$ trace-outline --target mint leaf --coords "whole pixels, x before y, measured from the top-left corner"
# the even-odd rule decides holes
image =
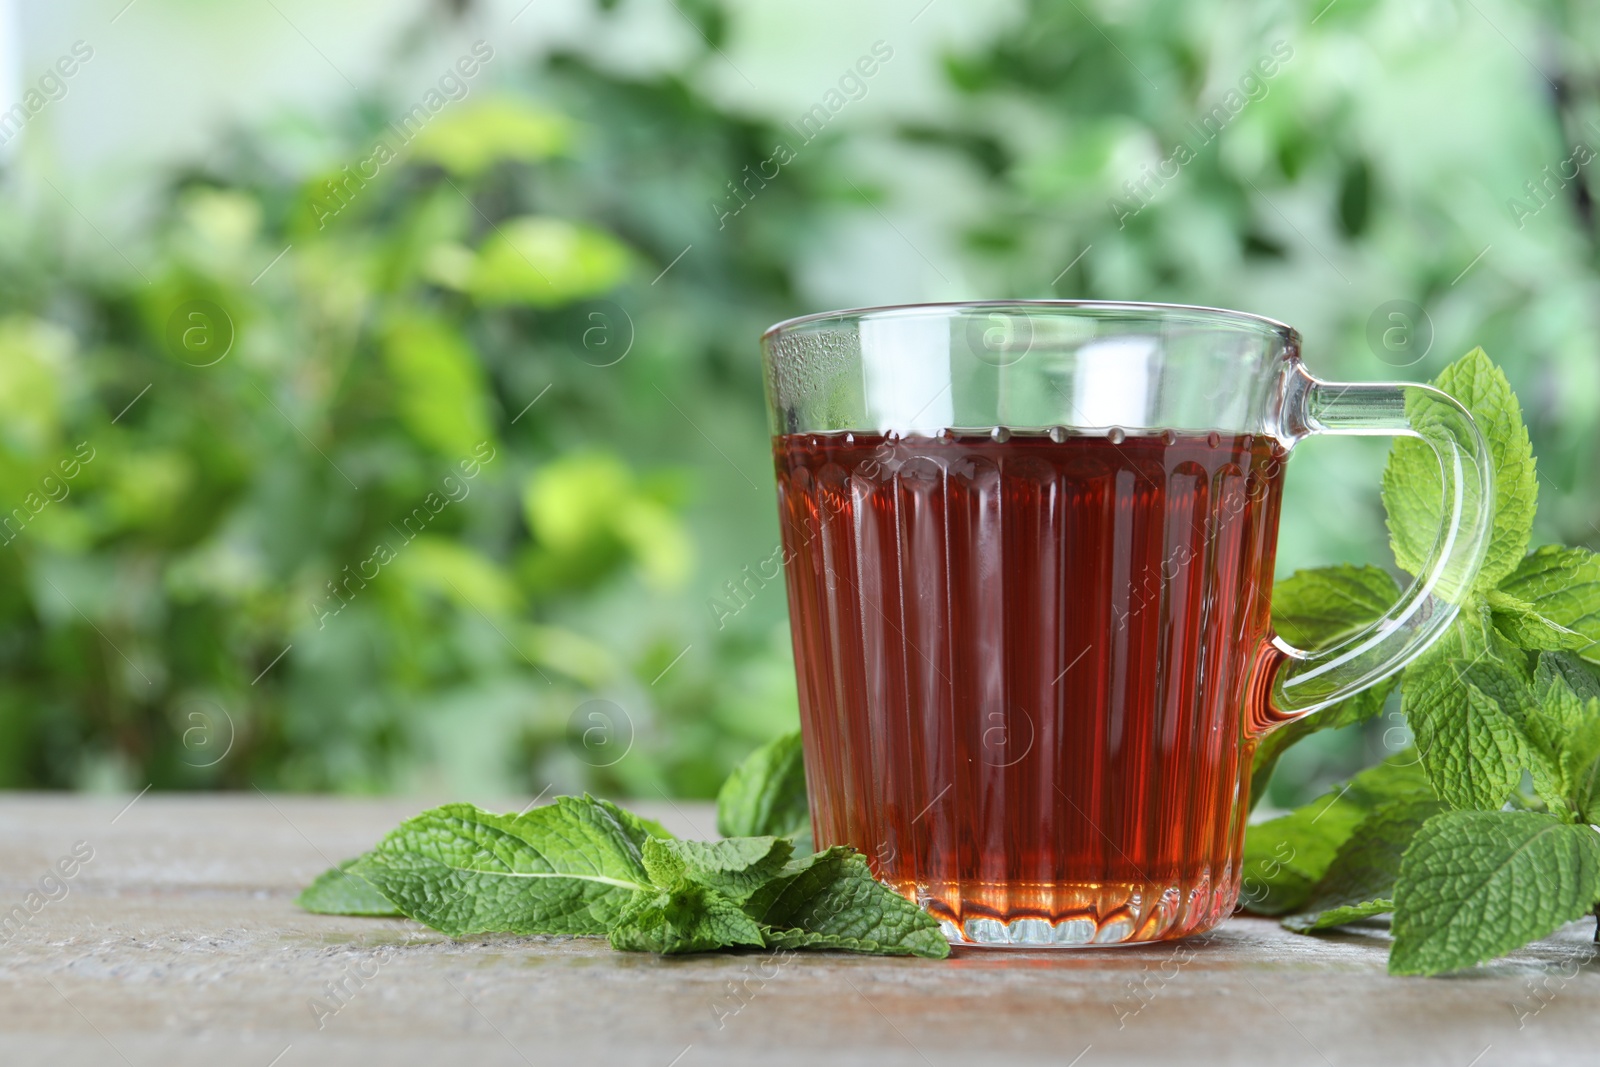
[[[1448,812],[1429,819],[1417,833],[1403,860],[1395,894],[1394,944],[1388,964],[1391,974],[1436,974],[1473,965],[1514,950],[1588,913],[1600,895],[1600,836],[1588,826],[1563,823],[1550,816],[1532,812]]]
[[[1284,919],[1285,927],[1308,933],[1389,911],[1393,909],[1392,894],[1403,856],[1415,833],[1426,820],[1446,809],[1442,803],[1430,796],[1415,795],[1385,803],[1369,812],[1343,844],[1304,905],[1304,913]]]
[[[1269,731],[1258,743],[1253,760],[1250,790],[1252,806],[1266,795],[1271,776],[1281,755],[1299,741],[1312,734],[1324,730],[1337,729],[1367,721],[1381,712],[1389,696],[1400,683],[1399,675],[1394,675],[1333,705]]]
[[[1279,915],[1302,909],[1336,857],[1339,850],[1371,809],[1405,797],[1432,796],[1415,752],[1409,749],[1365,771],[1287,815],[1249,825],[1241,863],[1240,905],[1259,915]]]
[[[407,915],[455,938],[486,931],[528,934],[605,934],[636,890],[652,890],[640,853],[645,841],[656,840],[647,823],[606,802],[563,795],[553,803],[516,816],[488,813],[468,804],[444,805],[409,819],[351,867]]]
[[[782,838],[763,836],[731,839],[717,842],[648,840],[643,847],[643,864],[653,883],[662,888],[671,888],[683,881],[691,881],[716,890],[736,903],[743,901],[782,870],[793,852],[792,842]]]
[[[732,946],[764,946],[763,930],[736,903],[714,889],[692,881],[682,880],[672,889],[652,889],[639,891],[627,901],[610,930],[610,943],[618,950],[676,954],[705,951]]]
[[[1596,806],[1600,799],[1600,682],[1578,661],[1562,654],[1544,653],[1540,658],[1533,685],[1538,698],[1528,717],[1527,731],[1533,743],[1555,763],[1561,795],[1569,800],[1581,821],[1593,822],[1600,813]]]
[[[1569,629],[1541,614],[1533,604],[1499,590],[1490,590],[1484,598],[1492,611],[1495,626],[1503,636],[1524,649],[1537,650],[1577,650],[1586,648],[1593,642],[1589,637]]]
[[[1392,912],[1394,908],[1392,899],[1379,897],[1354,904],[1332,907],[1322,911],[1288,917],[1282,921],[1285,927],[1301,933],[1312,934]]]
[[[745,912],[764,926],[767,945],[777,948],[821,948],[890,955],[914,955],[935,958],[948,957],[950,946],[929,914],[873,879],[864,857],[848,848],[834,847],[788,864],[783,873],[756,891],[745,904]]]
[[[1500,584],[1500,591],[1530,605],[1544,618],[1567,629],[1581,634],[1592,642],[1600,642],[1600,555],[1583,549],[1552,546],[1543,546],[1522,559],[1514,570]]]
[[[1400,591],[1394,579],[1379,567],[1340,565],[1299,571],[1273,586],[1271,614],[1274,631],[1295,647],[1312,651],[1326,648],[1359,632],[1383,616],[1399,597]]]
[[[1531,446],[1517,400],[1502,372],[1477,348],[1444,369],[1433,384],[1461,402],[1469,410],[1491,453],[1494,479],[1494,516],[1487,554],[1474,588],[1488,589],[1514,571],[1526,552],[1536,506],[1537,486]],[[1398,438],[1393,445],[1383,479],[1383,497],[1396,563],[1410,574],[1420,574],[1439,533],[1443,493],[1440,466],[1426,442],[1413,438]],[[1407,398],[1407,413],[1422,432],[1439,432],[1437,417],[1431,410],[1438,402],[1415,392]]]
[[[1298,571],[1274,586],[1272,596],[1273,630],[1293,646],[1310,651],[1321,650],[1349,637],[1378,620],[1398,598],[1400,592],[1392,577],[1377,567],[1345,565]],[[1336,729],[1362,722],[1379,713],[1399,679],[1393,676],[1334,705],[1269,731],[1256,747],[1252,772],[1251,795],[1254,802],[1263,797],[1280,755],[1306,736],[1323,730]]]
[[[372,916],[398,916],[403,913],[370,883],[348,870],[362,857],[347,860],[317,876],[296,898],[295,903],[306,911],[318,914]]]
[[[1451,660],[1439,664],[1416,680],[1415,699],[1407,708],[1406,715],[1421,752],[1424,766],[1436,793],[1455,809],[1497,811],[1521,780],[1523,751],[1516,726],[1497,703],[1475,686],[1464,681],[1465,663]]]
[[[717,801],[717,829],[725,837],[798,835],[811,829],[800,733],[796,731],[780,737],[756,750],[732,773],[720,790]]]

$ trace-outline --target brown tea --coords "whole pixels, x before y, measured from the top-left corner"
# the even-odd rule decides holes
[[[1267,631],[1283,450],[1273,438],[1255,435],[996,432],[900,438],[861,434],[795,434],[774,440],[806,759],[817,847],[846,843],[865,853],[881,880],[930,909],[954,938],[977,943],[1100,943],[1173,937],[1211,926],[1234,906],[1253,742],[1242,743],[1245,691]]]

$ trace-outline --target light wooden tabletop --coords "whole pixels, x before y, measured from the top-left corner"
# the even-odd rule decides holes
[[[311,916],[292,906],[297,889],[328,864],[359,852],[424,802],[247,795],[109,797],[0,795],[0,1064],[298,1067],[313,1064],[631,1065],[662,1067],[763,1063],[850,1065],[1016,1063],[1087,1067],[1124,1063],[1352,1065],[1382,1063],[1470,1067],[1596,1062],[1600,975],[1586,922],[1467,977],[1427,980],[1386,977],[1382,932],[1309,939],[1260,919],[1235,919],[1205,938],[1141,948],[1055,951],[963,950],[945,962],[803,954],[784,960],[762,953],[665,959],[616,952],[599,940],[492,937],[455,942],[408,922]],[[708,804],[635,804],[683,835],[703,835],[713,823]],[[57,862],[93,852],[70,879],[60,879]]]

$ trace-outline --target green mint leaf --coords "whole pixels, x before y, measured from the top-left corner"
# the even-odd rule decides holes
[[[452,804],[426,811],[404,822],[351,868],[409,916],[454,937],[487,932],[530,934],[605,934],[636,890],[654,890],[643,866],[641,850],[646,841],[657,840],[646,824],[610,804],[590,798],[562,796],[553,803],[516,816],[488,813],[468,804]]]
[[[1476,662],[1437,656],[1423,656],[1408,668],[1400,684],[1400,704],[1422,755],[1422,767],[1439,798],[1453,808],[1495,811],[1522,779],[1523,762],[1530,748],[1514,716],[1467,679],[1467,671],[1492,662],[1486,656]]]
[[[397,916],[404,914],[370,883],[348,870],[362,857],[347,860],[317,876],[296,898],[295,903],[304,910],[317,914],[371,916]]]
[[[1574,655],[1562,652],[1545,652],[1540,654],[1535,676],[1535,688],[1540,694],[1558,679],[1583,702],[1600,696],[1600,677],[1592,667]]]
[[[1394,908],[1393,900],[1386,897],[1377,897],[1357,903],[1340,905],[1287,917],[1282,922],[1282,926],[1300,933],[1313,934],[1391,912]]]
[[[1469,704],[1473,714],[1485,714],[1483,705],[1475,700],[1480,696],[1492,702],[1495,708],[1514,723],[1518,765],[1529,770],[1536,793],[1551,812],[1569,819],[1572,813],[1567,802],[1568,791],[1562,782],[1554,750],[1547,751],[1532,737],[1540,728],[1540,702],[1533,688],[1516,669],[1493,659],[1485,659],[1464,669],[1463,677],[1469,684]]]
[[[646,951],[667,954],[699,952],[734,946],[762,947],[765,943],[763,929],[743,911],[737,903],[711,887],[683,879],[673,888],[641,890],[628,900],[610,929],[610,942],[615,949],[626,951]]]
[[[1309,651],[1321,650],[1353,635],[1379,619],[1398,598],[1399,590],[1393,579],[1378,567],[1345,565],[1298,571],[1274,586],[1272,597],[1272,628],[1291,645]],[[1399,678],[1391,678],[1310,716],[1303,717],[1269,732],[1258,744],[1253,761],[1251,788],[1252,803],[1262,798],[1281,754],[1311,733],[1353,725],[1379,714]]]
[[[1430,796],[1415,795],[1385,803],[1369,812],[1341,846],[1323,876],[1310,893],[1302,913],[1283,920],[1286,927],[1308,933],[1332,927],[1392,910],[1392,894],[1403,856],[1416,831],[1430,818],[1446,809],[1442,803]]]
[[[1527,728],[1531,741],[1555,762],[1559,778],[1559,788],[1581,821],[1594,822],[1600,815],[1600,682],[1580,662],[1565,654],[1545,653],[1541,655],[1533,683],[1538,699],[1529,715]]]
[[[1489,591],[1484,598],[1492,611],[1495,626],[1503,636],[1521,648],[1533,650],[1581,650],[1594,643],[1589,637],[1569,629],[1541,614],[1533,604],[1497,589]]]
[[[793,862],[779,875],[753,893],[744,906],[746,913],[764,926],[767,943],[774,948],[826,948],[868,953],[946,958],[950,947],[932,916],[875,880],[862,856],[849,848],[834,847]]]
[[[643,849],[644,866],[654,884],[665,890],[688,880],[713,889],[735,902],[743,902],[752,893],[780,873],[793,854],[793,844],[789,840],[770,836],[737,838],[714,842],[692,841],[647,841]]]
[[[638,815],[608,800],[591,797],[586,794],[582,798],[556,797],[558,801],[563,799],[590,804],[609,814],[617,823],[624,835],[637,848],[641,849],[648,839],[676,839],[674,835],[656,820]]]
[[[1394,945],[1388,962],[1391,974],[1435,974],[1467,967],[1510,952],[1590,912],[1600,894],[1600,834],[1588,826],[1563,823],[1548,815],[1532,812],[1457,812],[1439,814],[1423,825],[1403,859],[1395,893]]]
[[[1253,760],[1250,789],[1252,806],[1265,796],[1272,774],[1281,755],[1295,744],[1311,734],[1325,730],[1337,729],[1367,721],[1381,712],[1389,696],[1400,683],[1399,675],[1394,675],[1331,706],[1273,729],[1259,741]]]
[[[1581,634],[1591,642],[1600,642],[1600,555],[1583,549],[1558,546],[1544,546],[1525,557],[1500,585],[1500,591],[1530,605],[1544,618],[1568,630]],[[1600,658],[1600,646],[1592,650],[1591,658]]]
[[[756,750],[730,776],[720,790],[717,801],[717,829],[723,837],[764,836],[794,836],[810,830],[810,822],[800,733],[796,731],[780,737]]]
[[[1357,633],[1379,619],[1399,599],[1400,591],[1392,576],[1377,567],[1342,565],[1299,571],[1275,584],[1272,593],[1271,615],[1274,631],[1295,647],[1313,651],[1328,647]]]
[[[1417,753],[1409,749],[1337,786],[1292,813],[1248,826],[1241,864],[1240,905],[1256,914],[1279,915],[1302,909],[1344,844],[1371,809],[1386,803],[1411,796],[1432,796],[1418,763]]]
[[[1491,453],[1494,478],[1494,516],[1487,554],[1475,588],[1488,589],[1513,572],[1526,552],[1536,505],[1537,485],[1531,446],[1516,398],[1502,372],[1477,348],[1443,370],[1433,384],[1461,402],[1470,412]],[[1383,499],[1387,513],[1392,548],[1398,565],[1413,575],[1420,574],[1439,532],[1443,492],[1439,465],[1427,443],[1414,438],[1398,438],[1393,445],[1383,479]],[[1407,414],[1424,428],[1432,419],[1429,409],[1437,403],[1417,393],[1407,399]]]

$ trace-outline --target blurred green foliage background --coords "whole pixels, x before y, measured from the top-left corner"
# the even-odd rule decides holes
[[[139,174],[139,210],[101,204],[35,129],[7,147],[0,231],[0,557],[0,786],[448,792],[460,796],[593,790],[647,796],[708,796],[743,754],[796,721],[782,585],[727,592],[777,544],[755,337],[771,321],[832,306],[898,301],[1048,296],[1206,303],[1255,311],[1299,326],[1313,370],[1338,379],[1424,378],[1476,343],[1503,365],[1522,398],[1541,466],[1540,540],[1600,547],[1600,300],[1592,166],[1574,161],[1600,147],[1600,13],[1575,1],[1425,0],[1296,4],[1158,0],[1032,0],[955,14],[922,4],[790,12],[828,25],[839,48],[818,62],[757,63],[785,47],[783,20],[715,3],[604,2],[589,15],[600,29],[665,19],[688,43],[667,61],[637,62],[617,43],[517,49],[496,38],[520,5],[413,4],[383,61],[399,74],[205,131],[205,149]],[[1376,492],[1383,441],[1310,443],[1290,467],[1279,570],[1345,560],[1390,564]],[[1393,715],[1308,742],[1283,762],[1272,799],[1284,804],[1398,742]],[[743,90],[776,79],[829,118],[809,140],[793,125],[807,111]],[[429,56],[468,57],[481,39],[495,52],[471,74]],[[844,78],[878,42],[892,54],[870,77]]]

